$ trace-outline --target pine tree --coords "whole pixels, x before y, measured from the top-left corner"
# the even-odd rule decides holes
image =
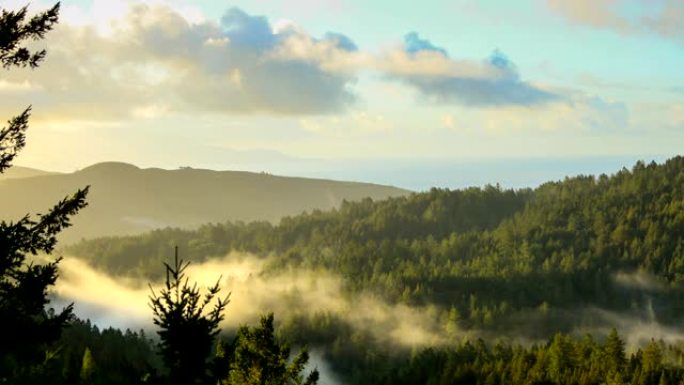
[[[461,321],[461,316],[457,308],[452,305],[448,313],[445,323],[444,327],[449,338],[454,339],[459,331],[459,324]]]
[[[95,369],[95,363],[93,358],[92,353],[89,347],[86,347],[83,355],[81,369],[80,373],[80,377],[84,384],[89,384],[92,380]]]
[[[627,362],[625,354],[625,344],[619,336],[617,331],[614,327],[606,340],[604,348],[606,359],[605,363],[608,367],[608,371],[613,372],[619,372]]]
[[[290,361],[290,349],[288,345],[279,341],[276,337],[274,331],[274,317],[272,313],[262,317],[259,326],[253,328],[245,327],[240,328],[233,344],[230,358],[228,378],[221,382],[225,385],[315,385],[319,377],[318,371],[314,370],[305,379],[301,374],[309,358],[308,352],[304,349]]]
[[[656,341],[652,340],[642,351],[641,364],[642,375],[640,379],[642,383],[654,383],[659,379],[661,370],[662,370],[663,352],[661,346]]]
[[[574,358],[572,342],[569,337],[557,333],[554,338],[548,349],[549,355],[548,373],[550,378],[558,383],[560,383],[565,375],[570,372],[574,365]]]
[[[59,336],[61,331],[72,315],[72,307],[68,306],[60,312],[45,311],[48,304],[47,291],[56,281],[59,258],[42,264],[28,261],[40,253],[50,254],[56,245],[58,233],[70,225],[69,218],[86,206],[85,199],[88,191],[87,187],[56,204],[48,213],[34,218],[27,215],[15,222],[0,221],[0,319],[4,328],[0,336],[0,383],[28,381],[27,377],[40,372],[40,364],[53,355],[49,352],[50,346]],[[22,45],[28,40],[39,40],[57,24],[60,4],[53,7],[28,19],[26,6],[17,11],[2,10],[0,17],[0,62],[3,68],[22,67],[36,68],[47,54],[45,50],[33,52]],[[31,111],[30,105],[22,113],[8,121],[7,126],[0,129],[0,173],[5,172],[25,145],[25,136]]]
[[[185,272],[189,263],[178,259],[178,247],[175,248],[174,266],[164,263],[166,270],[166,278],[165,285],[158,295],[151,287],[150,304],[154,314],[153,323],[162,329],[157,332],[161,339],[160,348],[162,357],[169,371],[169,379],[172,384],[184,385],[209,383],[211,365],[207,360],[219,331],[219,324],[224,318],[223,312],[229,301],[230,294],[223,298],[218,297],[220,280],[202,296],[196,284],[191,286]],[[213,303],[211,310],[205,310]]]

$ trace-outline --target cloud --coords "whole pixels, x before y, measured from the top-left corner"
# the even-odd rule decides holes
[[[575,0],[571,1],[561,0],[546,0],[549,9],[561,16],[571,23],[598,28],[610,29],[622,33],[645,33],[656,34],[662,37],[684,43],[684,3],[680,0]]]
[[[34,102],[44,114],[95,118],[126,117],[152,117],[161,113],[192,112],[296,114],[300,115],[339,112],[353,104],[356,97],[350,90],[354,75],[338,72],[332,73],[313,62],[290,57],[274,59],[269,53],[290,39],[291,31],[277,32],[265,17],[250,15],[237,8],[231,8],[216,22],[204,21],[193,24],[172,8],[160,5],[152,6],[138,4],[130,7],[124,17],[111,21],[112,33],[100,33],[95,26],[62,24],[45,41],[50,55],[38,71],[11,71],[6,81],[10,84],[24,84],[27,80],[39,87],[33,92],[22,92],[18,105]],[[325,39],[338,47],[349,48],[354,42],[340,34],[332,34]]]
[[[49,51],[48,59],[38,71],[10,71],[0,85],[0,94],[9,96],[0,113],[9,116],[28,104],[35,104],[38,119],[46,117],[54,121],[120,121],[126,119],[151,120],[183,114],[193,116],[204,113],[221,114],[283,114],[300,116],[311,131],[321,131],[316,126],[329,125],[314,115],[340,115],[359,105],[355,85],[359,74],[366,73],[377,75],[385,81],[406,85],[427,103],[483,109],[501,109],[573,104],[573,99],[562,93],[522,79],[517,67],[503,52],[496,50],[485,60],[459,58],[415,32],[406,33],[403,44],[374,53],[362,50],[350,37],[338,32],[330,32],[316,38],[290,21],[271,23],[266,17],[251,15],[238,8],[230,8],[216,21],[196,17],[188,18],[175,9],[156,0],[155,4],[128,3],[127,8],[115,7],[115,16],[102,22],[107,28],[85,23],[82,17],[77,24],[63,23],[44,42]],[[392,125],[372,114],[364,115],[349,117],[354,125],[369,129],[389,129]],[[582,102],[599,104],[600,100]],[[595,106],[606,110],[612,106]]]
[[[612,327],[617,328],[625,341],[629,350],[644,346],[653,340],[666,342],[668,344],[680,344],[684,339],[684,331],[680,328],[661,323],[657,318],[651,297],[646,295],[643,307],[634,309],[630,312],[616,312],[593,307],[577,311],[578,313],[583,312],[587,318],[592,320],[593,325],[589,327],[581,327],[576,329],[574,333],[582,335],[588,333],[595,335],[607,335]],[[643,288],[647,290],[652,289]]]
[[[279,26],[279,32],[283,37],[280,44],[272,48],[268,55],[269,59],[277,62],[281,61],[286,62],[294,61],[311,64],[331,74],[341,74],[349,76],[357,73],[372,66],[373,58],[369,54],[361,52],[351,38],[339,33],[328,32],[322,39],[316,39],[292,23],[288,22]]]
[[[334,42],[336,47],[343,50],[347,51],[352,52],[358,51],[358,48],[351,38],[343,34],[334,32],[329,32],[325,34],[324,41],[330,41]]]
[[[405,35],[404,40],[405,49],[407,53],[414,55],[420,52],[429,51],[436,52],[440,53],[446,57],[448,57],[447,51],[443,48],[435,46],[428,40],[420,38],[417,32],[411,32]]]
[[[658,279],[658,277],[643,271],[637,271],[632,273],[620,272],[614,275],[613,280],[620,286],[642,290],[648,292],[655,292],[664,291],[666,287],[665,283]]]
[[[628,27],[626,21],[617,14],[616,6],[618,2],[614,0],[576,0],[572,1],[558,0],[547,0],[547,4],[551,9],[572,22],[579,23],[595,27],[606,27],[623,31]]]
[[[649,130],[662,129],[673,132],[681,132],[684,128],[684,103],[676,103],[649,102],[645,103],[639,103],[634,106],[634,118],[639,126]]]
[[[635,128],[628,106],[623,103],[604,99],[596,96],[574,91],[562,90],[555,90],[556,94],[562,95],[557,101],[532,108],[524,105],[510,105],[497,108],[462,110],[459,115],[459,129],[466,129],[472,131],[482,130],[492,134],[530,132],[528,131],[549,132],[598,133],[621,132]]]
[[[453,104],[474,107],[528,106],[537,105],[559,100],[560,96],[521,80],[516,67],[501,51],[495,50],[487,60],[481,62],[455,61],[449,58],[447,51],[434,45],[429,41],[421,38],[415,33],[408,33],[405,38],[403,53],[395,54],[391,64],[386,68],[391,78],[397,79],[413,87],[429,101],[439,104]],[[429,67],[432,71],[421,71]]]
[[[321,68],[334,73],[357,73],[363,71],[373,72],[381,75],[400,76],[453,76],[474,78],[489,77],[495,77],[501,71],[492,66],[484,66],[480,63],[466,60],[457,60],[451,59],[428,41],[420,39],[417,34],[409,49],[405,46],[388,48],[378,54],[361,51],[351,39],[341,34],[329,33],[322,39],[316,39],[305,33],[294,25],[287,23],[279,29],[288,35],[279,46],[274,48],[271,53],[271,58],[283,60],[298,60],[315,64]]]

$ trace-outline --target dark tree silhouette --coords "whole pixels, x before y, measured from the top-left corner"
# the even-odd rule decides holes
[[[59,2],[50,9],[42,13],[38,14],[27,20],[27,8],[26,6],[17,11],[10,11],[3,9],[0,18],[0,61],[5,69],[16,66],[36,68],[46,56],[46,50],[41,50],[36,52],[32,52],[21,44],[27,40],[38,40],[44,38],[45,33],[51,30],[58,21],[60,6]]]
[[[55,247],[58,233],[70,225],[69,218],[85,206],[88,186],[56,204],[49,212],[34,219],[28,215],[15,222],[0,221],[0,318],[3,328],[0,338],[0,383],[19,383],[37,375],[41,367],[51,355],[50,346],[60,335],[62,329],[72,315],[72,307],[68,306],[60,312],[45,311],[49,301],[47,297],[48,288],[56,283],[58,258],[41,264],[36,262],[38,253],[50,254]],[[32,52],[21,45],[27,40],[37,40],[43,38],[45,33],[53,28],[58,19],[59,6],[58,2],[54,7],[27,20],[27,7],[14,11],[2,10],[0,17],[0,61],[5,69],[13,67],[37,67],[46,55],[46,50]],[[18,153],[25,145],[25,135],[31,110],[29,106],[18,116],[9,120],[7,126],[0,129],[0,173],[7,170]]]
[[[160,346],[162,357],[169,371],[169,383],[181,385],[210,383],[210,369],[214,366],[207,361],[219,331],[219,322],[224,319],[223,311],[229,302],[230,293],[223,298],[219,297],[220,287],[220,279],[202,295],[196,283],[191,286],[184,272],[190,263],[178,259],[178,248],[176,247],[173,267],[165,262],[166,274],[165,285],[158,294],[151,287],[150,304],[154,314],[154,324],[162,328],[158,332],[161,339]]]
[[[58,20],[60,3],[57,3],[54,7],[47,11],[34,16],[27,21],[27,7],[23,7],[18,11],[10,11],[3,9],[0,15],[0,62],[3,68],[8,69],[12,67],[27,67],[36,68],[46,56],[46,50],[32,52],[21,44],[28,40],[35,40],[42,39],[46,33],[54,27]],[[31,110],[30,106],[19,115],[9,120],[8,125],[0,131],[0,172],[4,172],[9,167],[19,151],[25,146],[25,132],[28,127],[28,122]]]

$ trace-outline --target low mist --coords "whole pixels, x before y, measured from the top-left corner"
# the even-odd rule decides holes
[[[376,342],[389,346],[400,346],[409,348],[441,345],[464,337],[507,338],[525,344],[544,341],[524,337],[523,329],[540,320],[538,311],[522,311],[509,320],[510,328],[496,333],[473,330],[447,335],[439,320],[443,314],[436,306],[410,306],[402,304],[391,304],[371,294],[349,294],[343,290],[343,278],[326,270],[295,269],[266,273],[265,269],[270,260],[243,253],[232,253],[224,257],[190,265],[186,272],[191,282],[196,282],[202,287],[212,286],[220,279],[223,294],[232,293],[222,326],[225,330],[233,330],[242,325],[254,325],[263,313],[274,312],[278,322],[294,316],[305,316],[323,312],[338,316],[356,330],[374,338]],[[66,256],[60,264],[60,276],[54,291],[55,305],[74,302],[77,316],[89,319],[99,326],[136,329],[153,329],[152,312],[148,305],[150,292],[148,282],[137,279],[122,277],[113,278],[76,258]],[[617,327],[629,347],[643,346],[652,339],[673,343],[684,341],[684,331],[659,323],[648,293],[666,290],[665,286],[654,278],[644,273],[621,273],[615,276],[615,284],[638,289],[644,293],[644,300],[640,307],[627,312],[616,312],[590,306],[572,310],[554,309],[556,316],[573,322],[573,334],[580,335],[588,333],[598,337],[607,335],[612,327]],[[163,282],[153,282],[152,287],[158,292]]]
[[[201,287],[207,287],[216,283],[219,278],[223,294],[231,292],[230,301],[222,327],[232,329],[245,324],[254,324],[262,314],[273,311],[278,321],[291,316],[327,312],[338,315],[354,328],[371,334],[379,342],[413,347],[417,346],[438,345],[445,341],[438,324],[437,308],[433,307],[412,307],[402,304],[392,305],[372,295],[356,295],[352,298],[342,290],[342,278],[329,272],[299,269],[267,274],[263,272],[268,260],[245,254],[234,253],[222,258],[216,258],[200,264],[191,264],[187,270],[187,276]],[[54,291],[57,303],[74,302],[77,316],[91,320],[102,327],[110,326],[135,329],[152,327],[152,312],[148,305],[150,290],[147,282],[130,278],[113,278],[77,258],[65,257],[60,264],[60,276]],[[164,282],[155,282],[151,286],[158,292]]]

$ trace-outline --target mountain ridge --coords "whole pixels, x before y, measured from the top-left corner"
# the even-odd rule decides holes
[[[0,175],[0,182],[5,180],[14,179],[28,178],[40,176],[54,175],[58,175],[62,173],[43,170],[29,167],[17,166],[13,166]]]
[[[4,220],[15,220],[25,215],[45,212],[60,199],[87,185],[91,186],[88,207],[73,220],[74,226],[63,233],[62,241],[71,242],[84,238],[112,235],[134,235],[145,231],[166,227],[193,228],[203,224],[230,221],[263,221],[276,222],[282,217],[318,209],[331,209],[346,200],[353,201],[368,197],[376,199],[405,195],[410,191],[388,186],[366,183],[283,176],[242,171],[222,171],[188,168],[170,170],[157,168],[141,168],[124,162],[105,162],[95,164],[68,174],[41,173],[37,169],[35,177],[7,178],[0,183],[0,194],[8,198],[0,201],[0,211]]]

